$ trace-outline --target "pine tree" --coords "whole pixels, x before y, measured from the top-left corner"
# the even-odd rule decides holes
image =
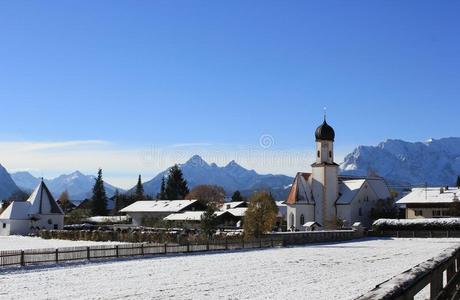
[[[94,215],[98,215],[102,216],[107,215],[107,198],[103,180],[102,177],[102,169],[99,169],[97,179],[96,177],[95,183],[93,188],[92,205],[92,214]]]
[[[238,190],[234,192],[232,196],[232,198],[231,196],[233,202],[237,202],[244,201],[244,199],[241,194],[240,191],[239,192]]]
[[[116,189],[113,197],[114,203],[114,214],[118,214],[119,212],[123,207],[123,202],[118,189]]]
[[[207,237],[207,238],[211,238],[214,233],[215,233],[217,225],[217,216],[216,216],[214,208],[212,206],[208,206],[206,210],[203,214],[201,218],[200,229],[201,227],[201,233]]]
[[[460,176],[457,176],[457,180],[456,184],[457,188],[459,188],[460,190]]]
[[[141,178],[141,175],[139,175],[137,185],[136,184],[135,197],[136,201],[140,201],[145,199],[145,197],[144,190]]]
[[[182,200],[189,192],[187,185],[187,181],[183,178],[183,174],[181,170],[176,163],[169,171],[168,179],[167,180],[165,190],[165,195],[167,200]]]
[[[162,179],[160,188],[160,192],[158,193],[156,198],[160,200],[164,200],[166,199],[165,186],[165,179],[163,176]]]

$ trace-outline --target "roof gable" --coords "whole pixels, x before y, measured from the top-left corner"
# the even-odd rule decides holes
[[[27,201],[30,205],[29,214],[64,214],[62,210],[55,200],[52,195],[43,181],[40,182],[40,183],[31,195]]]
[[[314,203],[312,197],[311,188],[308,180],[312,173],[302,173],[298,172],[296,176],[290,190],[288,197],[286,201],[287,204],[294,204],[299,202],[306,203]]]

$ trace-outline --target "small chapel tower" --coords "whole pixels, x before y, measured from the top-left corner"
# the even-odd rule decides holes
[[[315,131],[316,145],[316,162],[310,166],[312,166],[312,193],[315,200],[315,220],[327,229],[332,229],[336,227],[337,220],[335,203],[338,198],[338,165],[334,161],[334,152],[333,145],[335,137],[335,133],[333,128],[327,124],[325,116],[324,121]]]

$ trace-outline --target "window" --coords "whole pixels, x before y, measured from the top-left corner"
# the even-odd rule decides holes
[[[443,210],[441,211],[442,215],[443,216],[449,216],[450,215],[448,210]]]
[[[432,216],[435,217],[440,217],[441,215],[441,210],[433,210],[432,212]]]
[[[48,224],[51,225],[52,224],[52,220],[50,219],[48,219]]]
[[[317,156],[319,159],[320,155],[320,151],[317,151]]]
[[[422,210],[414,210],[415,216],[423,216],[423,214]]]
[[[6,228],[6,223],[2,223],[2,227],[5,228]]]
[[[362,209],[360,206],[359,211],[359,216],[362,216]]]
[[[304,216],[305,215],[301,214],[300,219],[300,224],[303,225],[305,224],[305,221]]]
[[[329,158],[332,158],[332,151],[329,151]]]
[[[58,228],[58,224],[54,224],[54,230],[57,230]]]
[[[290,215],[290,227],[293,228],[295,227],[294,220],[294,215],[292,212]]]

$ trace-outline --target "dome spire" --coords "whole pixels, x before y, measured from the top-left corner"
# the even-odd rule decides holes
[[[326,121],[327,107],[325,107],[323,108],[324,112],[324,122],[326,122]]]

